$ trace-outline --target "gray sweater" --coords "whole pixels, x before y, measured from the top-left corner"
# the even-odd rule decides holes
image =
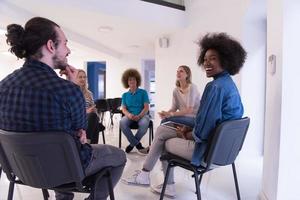
[[[172,106],[170,110],[171,111],[181,111],[186,109],[190,107],[194,110],[193,111],[191,114],[187,114],[183,116],[188,116],[195,117],[197,113],[200,103],[200,94],[195,84],[190,84],[187,92],[184,94],[181,92],[179,87],[174,88],[173,93]]]

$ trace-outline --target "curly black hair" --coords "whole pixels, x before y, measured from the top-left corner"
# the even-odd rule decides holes
[[[225,70],[231,75],[233,75],[237,74],[243,65],[245,61],[247,54],[246,52],[239,42],[232,38],[228,35],[225,33],[208,33],[201,39],[198,45],[200,46],[200,54],[197,62],[199,66],[204,64],[204,57],[208,49],[216,50],[219,56],[221,67]]]
[[[125,89],[126,87],[126,89],[129,88],[128,81],[128,80],[130,77],[134,77],[136,79],[137,83],[137,87],[139,87],[141,84],[141,77],[140,73],[135,69],[132,68],[128,69],[125,71],[124,72],[122,76],[122,83]]]

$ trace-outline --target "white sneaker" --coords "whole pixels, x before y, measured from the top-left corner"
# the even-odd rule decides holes
[[[122,182],[126,184],[131,184],[143,186],[149,186],[150,184],[150,172],[148,172],[141,170],[136,170],[134,174],[127,178],[122,178]]]
[[[164,196],[171,198],[176,198],[176,195],[175,184],[167,184]],[[155,186],[151,186],[151,191],[158,194],[161,194],[162,189],[163,185],[164,184],[162,184]]]

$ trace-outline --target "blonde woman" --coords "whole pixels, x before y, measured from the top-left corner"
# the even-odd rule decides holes
[[[86,109],[88,122],[87,133],[87,139],[89,139],[91,144],[98,144],[99,138],[99,131],[104,130],[105,128],[99,121],[99,119],[96,113],[96,109],[92,94],[92,92],[88,90],[87,83],[87,79],[86,72],[83,70],[79,69],[78,72],[76,82],[77,84],[80,88],[84,96],[86,103]]]
[[[168,121],[172,121],[178,123],[183,124],[190,127],[194,127],[194,123],[197,112],[200,102],[200,94],[198,90],[196,85],[192,83],[191,78],[192,76],[190,68],[187,66],[183,65],[178,67],[176,77],[176,88],[174,88],[173,93],[172,107],[167,111],[162,111],[158,113],[162,119],[162,123]]]

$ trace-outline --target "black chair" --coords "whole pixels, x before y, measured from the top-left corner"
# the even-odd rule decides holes
[[[108,103],[106,99],[99,99],[95,101],[97,112],[99,115],[100,121],[103,125],[103,121],[105,113],[105,112],[109,111],[109,107]]]
[[[99,130],[102,134],[103,144],[106,144],[105,137],[105,127],[100,121],[99,126]]]
[[[211,140],[209,141],[207,150],[205,156],[205,165],[198,166],[192,165],[190,161],[177,156],[170,153],[164,155],[159,159],[168,161],[168,165],[165,178],[164,183],[160,197],[160,200],[163,199],[166,186],[170,170],[170,168],[178,166],[191,171],[194,173],[193,175],[195,182],[197,198],[199,200],[201,200],[200,187],[201,182],[203,174],[213,169],[217,166],[222,167],[220,166],[232,165],[232,168],[234,177],[237,199],[240,200],[240,194],[238,184],[237,176],[234,162],[238,154],[241,149],[249,126],[250,120],[248,117],[236,120],[226,121],[222,123],[216,128],[212,134]]]
[[[111,99],[107,99],[108,107],[109,105],[110,119],[112,127],[114,125],[113,122],[113,118],[114,114],[121,114],[122,116],[122,112],[120,108],[121,107],[122,99],[123,98],[115,98]]]
[[[150,146],[152,141],[154,137],[153,128],[153,122],[150,118],[149,127],[148,125],[149,135],[149,146]],[[121,148],[122,136],[122,131],[120,125],[119,127],[119,148]],[[130,127],[130,129],[138,129],[138,123],[132,123]],[[122,115],[123,117],[123,114]]]
[[[49,195],[47,189],[61,191],[66,191],[90,193],[95,181],[101,178],[107,178],[109,191],[111,200],[114,199],[113,187],[111,179],[111,171],[110,167],[104,169],[90,177],[86,177],[79,157],[79,153],[74,139],[69,134],[61,132],[9,132],[0,130],[0,163],[4,172],[10,182],[8,196],[8,200],[13,200],[14,184],[21,184],[33,187],[42,189],[44,200],[48,199]]]

